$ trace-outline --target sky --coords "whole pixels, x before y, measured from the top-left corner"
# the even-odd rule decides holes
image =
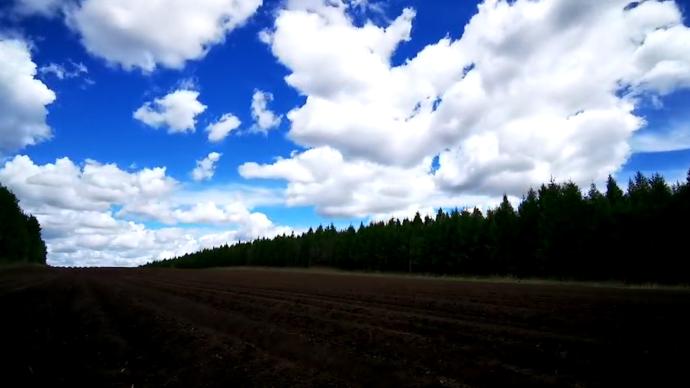
[[[18,195],[22,209],[38,217],[48,248],[48,264],[60,266],[132,266],[224,244],[287,233],[333,222],[337,227],[446,208],[492,207],[505,193],[515,202],[530,188],[551,180],[600,185],[610,173],[624,186],[635,171],[663,174],[669,182],[684,180],[690,164],[690,7],[689,1],[571,0],[279,0],[3,0],[0,4],[0,182]]]

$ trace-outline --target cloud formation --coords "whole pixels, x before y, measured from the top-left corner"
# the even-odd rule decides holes
[[[133,115],[134,118],[152,127],[157,128],[166,127],[169,134],[178,133],[195,132],[196,116],[202,113],[206,110],[207,106],[198,101],[199,93],[198,91],[186,89],[178,89],[161,98],[157,98],[152,102],[147,102],[135,111]]]
[[[254,124],[251,129],[251,131],[265,134],[270,130],[278,127],[282,120],[282,116],[277,115],[267,107],[269,102],[273,100],[273,94],[259,90],[255,90],[252,98],[251,109],[252,117],[254,120]]]
[[[200,160],[196,161],[196,166],[191,174],[193,180],[197,181],[210,180],[214,176],[217,162],[220,160],[221,154],[217,152],[211,152],[204,158]]]
[[[60,64],[52,62],[39,68],[40,74],[44,76],[48,74],[52,74],[57,78],[61,80],[75,78],[88,73],[88,68],[84,64],[80,62],[78,63],[70,61],[67,65]]]
[[[46,107],[56,100],[55,93],[42,82],[36,78],[37,66],[32,60],[28,45],[23,41],[16,39],[7,39],[0,36],[0,90],[0,156],[49,139],[52,135],[51,129],[46,122],[47,111]]]
[[[51,265],[138,265],[155,258],[159,259],[191,252],[203,248],[287,232],[288,228],[274,225],[264,214],[250,211],[242,198],[251,195],[225,190],[222,196],[215,192],[189,192],[180,183],[166,175],[166,168],[147,168],[132,172],[125,171],[114,165],[87,160],[81,167],[66,157],[43,165],[34,163],[28,156],[18,155],[6,162],[0,169],[0,182],[14,192],[20,200],[22,209],[35,215],[41,224],[49,252],[48,261]],[[145,223],[150,221],[161,222],[168,226],[160,228],[149,228]],[[198,223],[214,224],[214,228],[187,227]]]
[[[237,129],[241,125],[241,121],[234,115],[230,113],[226,113],[217,121],[212,123],[207,126],[206,131],[208,134],[208,140],[211,142],[219,142],[225,139],[233,130]]]
[[[690,149],[690,124],[685,122],[681,123],[677,123],[667,130],[663,131],[643,131],[636,133],[631,142],[632,147],[635,152],[666,152]]]
[[[296,155],[289,159],[281,159],[274,163],[261,165],[254,163],[246,163],[240,166],[239,171],[244,178],[285,179],[290,182],[286,191],[287,204],[291,206],[315,206],[319,213],[329,216],[349,216],[366,217],[373,214],[388,213],[412,207],[422,208],[430,205],[424,203],[433,193],[435,187],[432,177],[428,174],[430,167],[430,159],[413,168],[387,167],[365,160],[347,161],[339,151],[329,147],[318,147]]]
[[[69,26],[80,34],[83,45],[92,54],[103,58],[111,63],[119,65],[128,70],[138,68],[146,72],[152,71],[158,66],[177,69],[182,68],[186,61],[199,59],[205,56],[211,47],[224,41],[226,35],[246,22],[256,11],[263,0],[198,0],[193,2],[186,0],[150,0],[146,1],[134,0],[85,0],[66,9],[66,19]]]
[[[634,112],[638,103],[649,96],[664,95],[690,84],[690,30],[683,25],[681,12],[675,2],[649,1],[631,4],[628,0],[584,1],[559,0],[526,1],[485,0],[458,39],[442,38],[396,66],[391,59],[398,45],[410,40],[415,11],[409,8],[384,27],[370,21],[355,23],[350,15],[354,3],[339,1],[293,0],[278,12],[273,29],[261,34],[277,59],[291,71],[285,81],[306,97],[306,102],[287,113],[291,125],[288,137],[309,150],[268,165],[246,164],[239,169],[245,177],[286,179],[289,203],[313,203],[325,214],[357,215],[378,212],[378,204],[362,204],[360,197],[398,189],[397,172],[406,170],[405,177],[419,177],[425,190],[396,205],[402,209],[406,204],[425,203],[437,197],[522,195],[526,189],[555,177],[560,180],[570,179],[582,185],[600,181],[623,165],[631,153],[630,138],[646,122]],[[340,164],[320,180],[308,181],[323,165]],[[350,185],[333,185],[341,169],[348,170]],[[338,210],[321,204],[330,196],[338,197]],[[412,193],[418,190],[412,181],[407,187]],[[352,186],[352,196],[341,193]]]

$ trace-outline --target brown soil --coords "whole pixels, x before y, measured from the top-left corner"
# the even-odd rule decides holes
[[[433,279],[261,270],[218,270],[66,269],[16,268],[0,270],[0,386],[183,387],[271,386],[437,386],[460,387],[491,386],[671,386],[679,383],[687,363],[690,340],[690,292],[681,290],[629,289],[567,285],[538,285],[449,281]]]

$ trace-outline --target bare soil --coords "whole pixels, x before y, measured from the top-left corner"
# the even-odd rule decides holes
[[[0,386],[189,387],[270,386],[423,386],[460,387],[558,386],[684,386],[690,340],[690,292],[682,290],[630,289],[572,285],[497,283],[314,272],[257,270],[188,270],[12,268],[0,270]]]

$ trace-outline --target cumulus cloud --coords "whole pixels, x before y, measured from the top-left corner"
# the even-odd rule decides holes
[[[12,190],[19,198],[22,209],[35,215],[41,224],[49,252],[48,261],[53,265],[137,265],[153,259],[160,259],[195,251],[202,248],[286,232],[288,228],[275,225],[262,213],[252,212],[242,200],[247,193],[225,191],[220,196],[215,190],[208,194],[203,191],[191,192],[185,189],[182,184],[167,176],[165,168],[147,168],[131,172],[126,171],[113,164],[104,164],[89,160],[79,166],[66,157],[43,165],[34,163],[28,156],[18,155],[6,162],[0,169],[0,182]],[[167,227],[153,228],[145,226],[148,221],[163,222]],[[214,224],[214,228],[199,228],[198,223]]]
[[[133,115],[134,118],[152,127],[156,128],[167,127],[169,134],[178,133],[195,132],[196,116],[204,112],[207,106],[198,101],[199,93],[198,91],[186,89],[178,89],[161,98],[157,98],[152,102],[147,102],[135,111]]]
[[[89,52],[126,69],[138,68],[147,72],[154,70],[158,66],[178,69],[183,67],[186,61],[203,58],[211,47],[222,42],[227,34],[247,21],[262,3],[262,0],[199,0],[192,2],[185,0],[151,0],[147,1],[133,0],[85,0],[66,10],[66,16],[69,26],[80,34],[82,43]]]
[[[252,116],[255,122],[251,129],[254,132],[266,133],[270,130],[279,126],[282,120],[282,116],[277,115],[267,107],[268,103],[273,100],[273,94],[259,90],[255,90],[252,99],[251,108]]]
[[[458,44],[460,50],[469,55],[473,68],[464,79],[454,84],[442,98],[434,124],[456,133],[464,133],[455,147],[442,151],[437,176],[441,185],[451,190],[501,193],[505,191],[516,193],[527,184],[535,185],[552,177],[571,179],[581,184],[603,180],[607,174],[618,170],[629,157],[631,135],[644,125],[644,119],[633,112],[637,102],[647,93],[665,94],[671,91],[666,77],[673,78],[675,87],[687,85],[690,74],[662,72],[668,63],[675,68],[690,64],[690,58],[674,44],[660,44],[671,30],[676,35],[687,34],[688,29],[682,25],[682,17],[676,3],[649,1],[630,8],[625,1],[610,0],[575,3],[566,1],[516,2],[488,1],[481,5],[478,14],[471,20]],[[469,112],[470,121],[465,123],[460,112]]]
[[[222,154],[215,152],[211,152],[203,159],[197,161],[196,166],[192,172],[191,175],[194,180],[197,181],[209,180],[214,176],[217,162],[219,161]]]
[[[47,111],[46,106],[52,103],[56,97],[54,92],[36,78],[37,66],[32,60],[29,48],[25,42],[15,39],[6,39],[0,36],[0,96],[0,155],[18,150],[28,145],[32,145],[51,138],[51,130],[46,121]]]
[[[28,156],[19,155],[6,162],[0,171],[0,180],[7,186],[21,199],[23,204],[31,208],[46,206],[67,209],[100,211],[107,210],[114,203],[124,203],[135,198],[141,201],[168,195],[175,189],[177,182],[166,175],[166,168],[143,169],[133,173],[122,170],[114,164],[102,164],[88,159],[82,167],[67,158],[61,158],[52,163],[37,166]]]
[[[600,181],[621,167],[631,154],[630,138],[646,122],[634,112],[638,103],[649,96],[664,95],[690,84],[689,29],[683,25],[681,12],[675,2],[646,1],[633,4],[626,0],[483,1],[459,39],[444,38],[427,46],[399,65],[392,65],[391,58],[399,44],[410,40],[415,11],[408,8],[384,27],[369,21],[355,24],[349,15],[356,3],[339,1],[293,0],[279,11],[272,30],[264,32],[262,39],[290,72],[285,81],[306,97],[306,102],[287,113],[291,125],[288,137],[309,150],[269,165],[245,164],[240,170],[246,177],[287,179],[287,193],[300,193],[288,198],[300,203],[314,203],[325,213],[359,214],[378,211],[377,205],[363,205],[356,195],[376,194],[375,189],[356,190],[379,184],[382,190],[397,188],[396,171],[421,177],[428,197],[521,195],[526,189],[552,178],[571,179],[582,185]],[[333,176],[341,175],[335,168],[321,181],[305,184],[320,166],[337,160],[352,172],[362,165],[358,180],[366,184],[354,185],[356,196],[339,193],[345,186],[331,186]],[[330,195],[341,197],[339,210],[320,205]],[[401,201],[397,206],[422,202],[422,195]],[[426,168],[433,157],[438,159],[438,168]],[[306,186],[316,195],[302,195]],[[312,157],[324,160],[304,163]],[[367,177],[368,169],[379,173]]]
[[[296,155],[289,159],[281,159],[274,163],[262,165],[254,163],[246,163],[240,166],[239,171],[244,178],[285,179],[290,182],[286,191],[287,205],[300,206],[314,205],[320,213],[330,216],[354,216],[363,217],[377,213],[388,213],[410,207],[420,208],[428,205],[423,202],[433,194],[435,186],[432,177],[428,174],[432,160],[427,160],[411,168],[387,167],[364,160],[354,161],[347,161],[339,151],[329,147],[318,147]]]
[[[241,125],[241,121],[234,115],[230,113],[226,113],[217,121],[208,125],[205,132],[208,132],[208,140],[211,142],[219,142],[226,138],[230,133],[232,131],[236,129]]]

